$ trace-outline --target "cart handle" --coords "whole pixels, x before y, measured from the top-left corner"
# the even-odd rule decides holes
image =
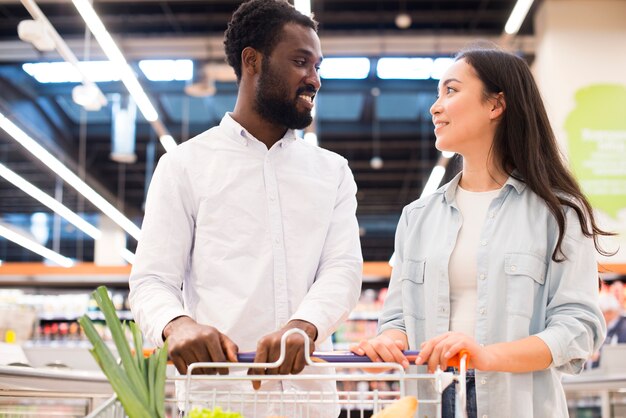
[[[311,354],[310,358],[312,362],[343,363],[372,363],[372,361],[367,355],[360,355],[347,351],[331,351],[327,352],[321,351],[316,351]],[[460,350],[462,351],[448,361],[448,366],[459,368],[461,367],[461,360],[462,356],[467,356],[467,363],[469,363],[469,353],[465,350]],[[254,362],[256,352],[240,352],[237,357],[239,363],[250,363]],[[416,350],[405,350],[403,353],[409,362],[413,363],[420,352]]]

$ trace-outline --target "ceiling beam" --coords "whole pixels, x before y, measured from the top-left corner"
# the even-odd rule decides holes
[[[403,36],[393,35],[366,35],[360,34],[348,36],[321,36],[321,42],[324,54],[328,56],[428,56],[443,56],[453,54],[477,40],[472,36],[444,36],[408,34]],[[158,37],[117,38],[118,45],[128,60],[168,58],[187,58],[196,60],[224,62],[223,36],[200,37],[202,36]],[[18,40],[0,42],[0,62],[52,61],[61,60],[57,52],[41,52],[34,49],[32,45]],[[534,54],[535,47],[534,36],[520,36],[515,39],[513,46],[516,50],[530,55]],[[84,38],[64,39],[77,57],[82,58]],[[93,42],[90,60],[107,59],[97,45]],[[481,38],[496,43],[500,41],[499,35]]]

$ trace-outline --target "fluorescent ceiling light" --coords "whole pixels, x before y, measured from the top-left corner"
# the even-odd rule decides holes
[[[77,176],[38,143],[2,114],[0,112],[0,127],[4,130],[33,155],[47,166],[68,184],[75,189],[100,210],[134,238],[138,240],[140,233],[140,229],[129,219],[99,194]]]
[[[8,168],[4,165],[0,163],[0,175],[17,187],[49,208],[95,240],[99,239],[102,235],[101,231],[89,223],[65,206]]]
[[[518,0],[514,7],[507,21],[504,29],[507,34],[512,35],[516,34],[519,30],[530,8],[533,3],[533,0]]]
[[[72,0],[75,6],[98,42],[100,46],[111,62],[117,66],[122,81],[135,101],[138,107],[147,121],[152,122],[158,119],[158,114],[124,57],[88,0]]]
[[[153,81],[185,81],[193,79],[193,61],[188,59],[181,59],[179,60],[142,60],[137,64],[148,80]]]
[[[387,57],[378,59],[377,70],[377,76],[382,79],[409,79],[413,80],[418,79],[430,79],[433,66],[433,58],[411,58]]]
[[[322,61],[320,69],[320,76],[325,79],[365,79],[369,75],[370,69],[370,59],[363,57],[351,57],[349,58],[327,58]]]
[[[70,267],[74,265],[74,263],[71,259],[49,249],[41,245],[17,232],[2,225],[0,225],[0,236],[1,236],[27,249],[40,255],[45,258],[50,260],[63,267]]]
[[[442,77],[445,72],[454,62],[454,58],[436,58],[433,62],[431,73],[430,77],[433,79],[438,80]]]
[[[90,77],[83,70],[79,65],[78,60],[72,51],[48,20],[45,14],[43,13],[34,0],[21,0],[22,3],[45,33],[45,37],[52,41],[53,46],[64,60],[74,66],[82,76],[82,82],[85,87],[95,92],[93,101],[86,106],[86,109],[91,111],[98,110],[107,103],[106,98]],[[28,32],[28,26],[31,24],[25,23],[24,29]],[[24,22],[21,22],[18,28],[18,33],[20,28]],[[22,33],[19,38],[24,39],[24,33]]]
[[[123,250],[122,248],[121,254],[122,258],[130,264],[134,264],[135,260],[135,254],[129,250],[125,248]]]
[[[304,15],[309,16],[311,15],[311,1],[309,0],[294,0],[294,6],[296,10],[297,10]]]
[[[74,65],[68,62],[50,62],[26,63],[22,65],[23,70],[36,79],[39,83],[79,83],[83,81],[83,76],[80,71],[81,70],[94,82],[108,82],[120,80],[120,76],[116,66],[109,61],[88,61],[78,63],[80,70]]]
[[[163,135],[159,137],[159,139],[166,152],[168,152],[175,148],[177,144],[172,136],[168,134],[169,135]]]
[[[438,188],[445,173],[445,167],[440,165],[436,165],[433,169],[425,186],[419,198],[427,196],[433,193]]]

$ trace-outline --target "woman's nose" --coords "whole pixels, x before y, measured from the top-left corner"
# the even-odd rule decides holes
[[[431,115],[435,115],[441,112],[441,106],[439,103],[439,99],[438,99],[431,105],[430,109],[430,113]]]

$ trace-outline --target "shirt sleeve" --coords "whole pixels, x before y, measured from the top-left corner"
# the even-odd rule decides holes
[[[160,160],[154,173],[146,200],[145,214],[135,259],[129,280],[129,302],[134,317],[147,339],[157,346],[163,345],[162,333],[165,326],[174,318],[188,314],[183,307],[182,287],[185,274],[188,269],[195,224],[193,204],[189,188],[183,184],[184,172],[175,162],[172,155],[166,153]]]
[[[401,279],[400,278],[404,261],[404,243],[407,226],[407,211],[405,207],[402,214],[397,227],[395,239],[394,255],[393,256],[394,262],[388,290],[381,315],[378,323],[379,333],[391,329],[399,330],[406,333],[403,313],[402,298]]]
[[[357,187],[352,174],[345,159],[340,174],[336,201],[316,274],[315,281],[291,318],[309,322],[316,326],[318,332],[317,341],[324,341],[332,334],[338,325],[346,319],[358,300],[360,294],[363,262],[360,244],[358,223],[356,217],[356,210],[357,204],[356,197]]]
[[[535,335],[543,340],[551,351],[553,361],[551,365],[563,372],[572,374],[581,372],[587,359],[601,346],[606,334],[606,325],[598,304],[598,284],[597,263],[595,257],[596,252],[592,238],[585,237],[582,232],[577,217],[572,211],[568,211],[565,234],[562,247],[566,260],[558,263],[551,260],[548,268],[549,292],[546,314],[546,329]]]

